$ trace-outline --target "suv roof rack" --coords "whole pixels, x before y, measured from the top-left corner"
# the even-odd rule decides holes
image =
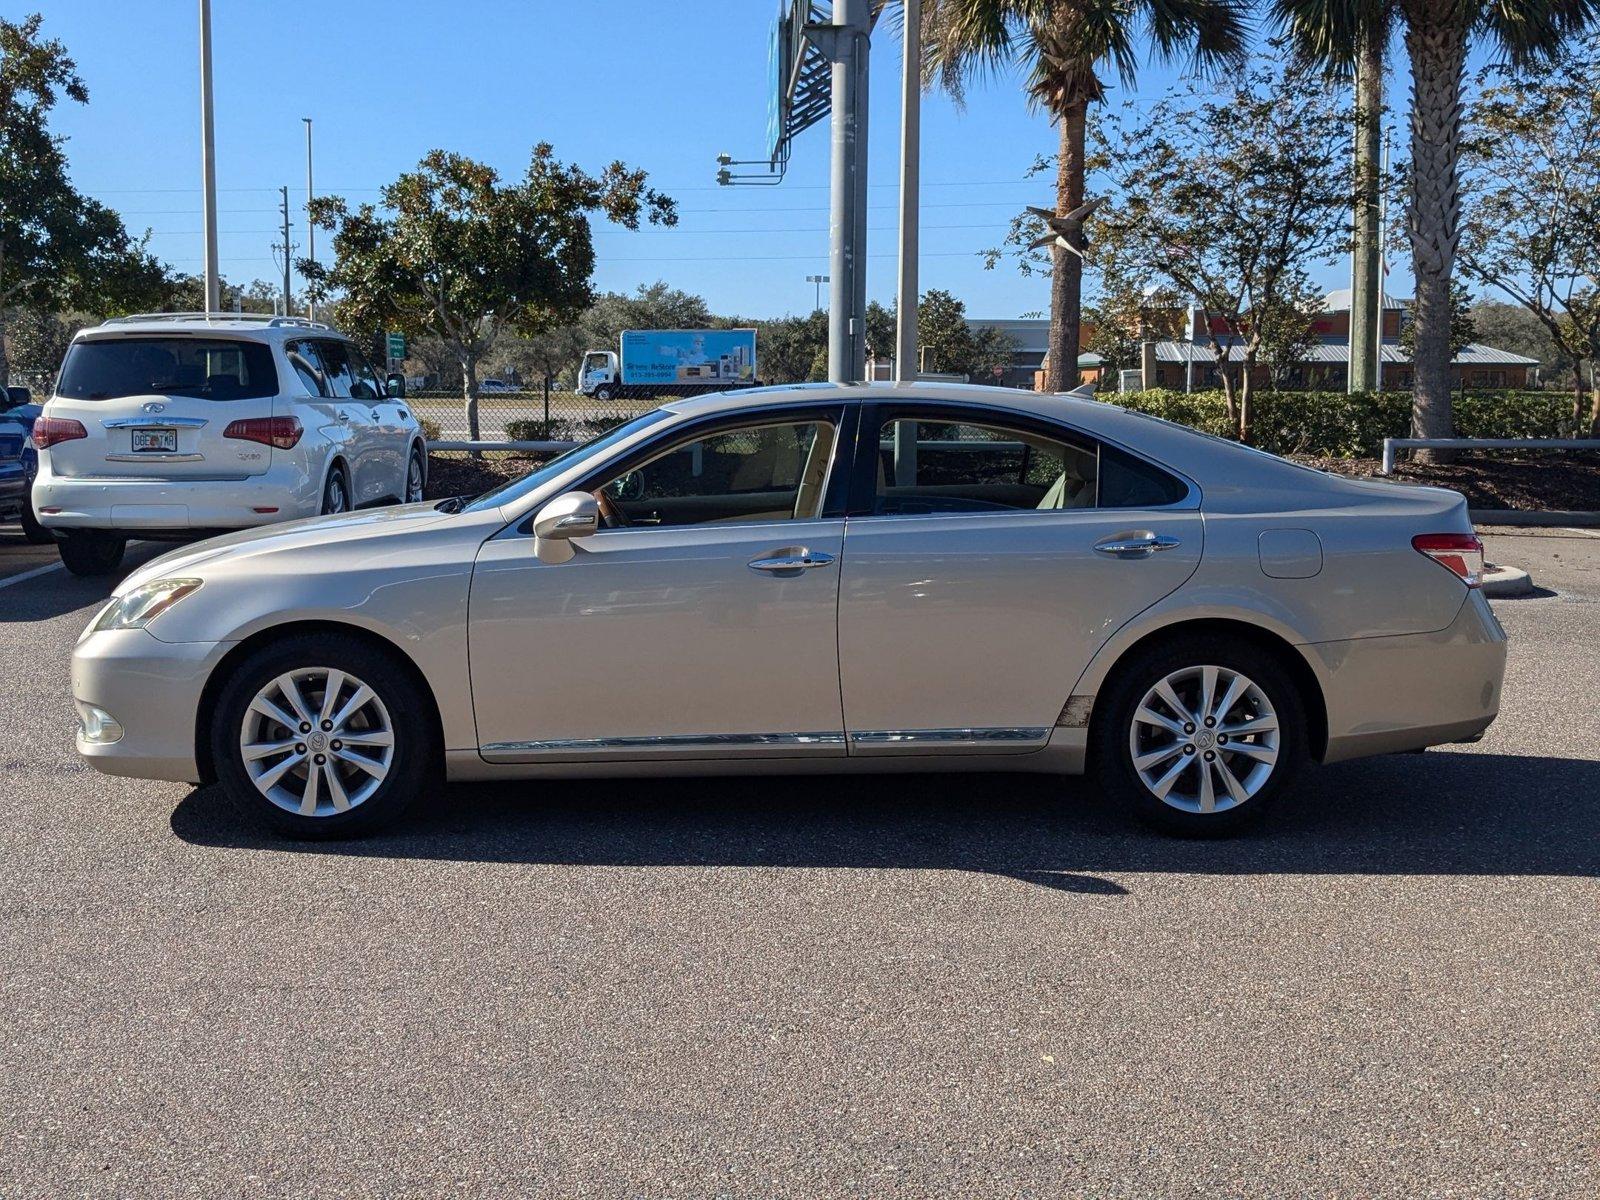
[[[331,325],[303,317],[259,313],[191,312],[152,312],[131,314],[105,319],[101,325],[167,321],[174,322],[195,322],[238,321],[259,323],[268,327],[306,328],[336,332]]]

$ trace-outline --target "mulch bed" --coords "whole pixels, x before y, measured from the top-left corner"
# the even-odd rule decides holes
[[[1472,508],[1533,510],[1600,511],[1600,452],[1505,454],[1459,452],[1455,461],[1446,465],[1424,465],[1401,461],[1390,479],[1400,482],[1443,486],[1463,493]],[[474,495],[526,473],[545,459],[540,456],[489,453],[478,459],[456,454],[431,456],[427,493],[429,498]],[[1377,458],[1326,458],[1298,455],[1293,459],[1306,465],[1348,476],[1381,478]]]
[[[1459,452],[1450,464],[1426,465],[1400,460],[1392,476],[1379,476],[1379,458],[1325,458],[1296,455],[1294,460],[1329,472],[1357,477],[1387,478],[1393,481],[1444,487],[1463,493],[1471,508],[1540,511],[1600,511],[1600,447],[1592,453]]]

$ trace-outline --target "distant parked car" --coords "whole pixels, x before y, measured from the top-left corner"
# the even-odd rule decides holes
[[[0,389],[0,514],[16,511],[26,539],[39,545],[53,541],[51,534],[39,525],[32,507],[31,490],[37,471],[38,455],[31,438],[34,423],[41,411],[41,406],[32,402],[31,391],[28,387],[15,386]],[[18,445],[17,430],[22,434]]]
[[[646,414],[483,495],[234,536],[154,561],[126,579],[75,646],[71,676],[82,754],[108,774],[221,783],[237,800],[295,835],[330,836],[368,831],[436,789],[431,781],[566,776],[992,770],[1096,775],[1105,793],[1137,815],[1177,832],[1225,832],[1288,795],[1301,766],[1477,739],[1497,715],[1506,639],[1479,587],[1484,553],[1458,493],[1340,478],[1107,404],[1010,390],[925,384],[907,388],[800,386],[690,398]]]
[[[520,392],[525,389],[499,379],[492,378],[479,381],[478,390],[480,396],[501,395]]]
[[[32,431],[40,462],[32,496],[39,521],[59,537],[63,562],[77,575],[114,571],[130,538],[185,538],[386,503],[421,500],[428,466],[424,435],[404,396],[400,376],[380,377],[359,347],[327,325],[298,318],[246,314],[150,314],[116,319],[78,333],[67,352],[55,387]]]

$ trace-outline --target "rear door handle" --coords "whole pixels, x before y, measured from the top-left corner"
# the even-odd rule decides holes
[[[812,552],[804,548],[794,548],[777,552],[772,555],[751,560],[747,565],[754,570],[769,573],[797,573],[803,570],[831,565],[835,560],[835,556],[821,551]]]
[[[1099,553],[1118,558],[1147,558],[1158,552],[1178,547],[1181,543],[1179,538],[1168,535],[1140,531],[1134,533],[1115,535],[1095,543],[1093,547]]]

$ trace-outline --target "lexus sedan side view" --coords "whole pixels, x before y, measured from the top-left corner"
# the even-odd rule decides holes
[[[157,558],[125,579],[79,640],[72,663],[80,752],[105,773],[220,784],[293,836],[349,836],[393,819],[441,778],[945,770],[1092,773],[1133,814],[1177,832],[1227,831],[1290,792],[1301,766],[1477,739],[1498,713],[1506,640],[1479,588],[1483,551],[1455,492],[1339,478],[1085,397],[921,383],[897,388],[821,385],[758,389],[667,404],[479,497],[314,518],[215,538]]]

